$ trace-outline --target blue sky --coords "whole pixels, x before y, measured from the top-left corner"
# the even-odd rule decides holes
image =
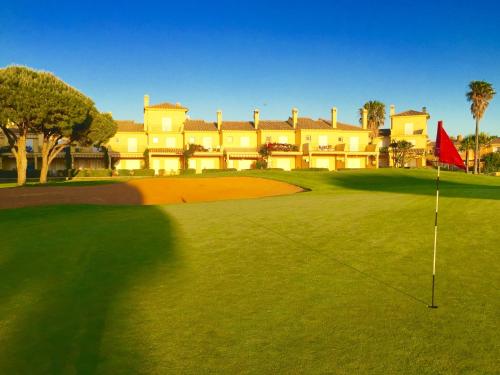
[[[214,120],[216,109],[222,109],[225,120],[251,120],[253,108],[260,108],[262,119],[286,119],[295,105],[301,116],[328,117],[331,106],[338,106],[340,122],[358,123],[357,109],[366,101],[374,99],[395,104],[397,111],[427,107],[431,115],[431,134],[435,133],[436,121],[442,118],[449,133],[473,133],[474,125],[465,96],[468,82],[477,79],[490,81],[500,91],[500,5],[493,1],[398,1],[264,2],[212,1],[204,3],[189,1],[100,2],[8,1],[0,4],[0,66],[20,64],[51,71],[92,98],[102,111],[111,111],[115,118],[142,121],[142,96],[148,92],[152,102],[180,102],[190,108],[190,117]],[[500,94],[492,101],[482,122],[482,130],[500,135]]]

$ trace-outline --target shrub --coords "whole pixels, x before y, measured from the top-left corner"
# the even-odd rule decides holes
[[[490,173],[500,171],[500,152],[493,152],[495,153],[490,153],[484,156],[484,172],[486,173]]]
[[[282,168],[268,168],[268,170],[277,171],[284,171],[284,169]]]
[[[263,158],[256,160],[255,168],[258,169],[266,169],[267,167],[267,161]]]
[[[196,173],[196,169],[194,169],[188,168],[190,169],[185,169],[180,171],[180,174],[183,175],[194,174]]]
[[[108,169],[82,169],[80,170],[73,170],[71,174],[75,177],[110,177],[112,172]]]
[[[327,168],[295,168],[291,170],[294,171],[312,172],[325,171],[329,171],[329,169]]]
[[[17,178],[17,170],[13,169],[15,170],[0,170],[0,178]]]
[[[158,175],[161,176],[165,176],[165,169],[159,169],[158,171]]]
[[[121,176],[132,176],[133,174],[133,170],[125,169],[118,169],[118,175]]]
[[[217,173],[226,172],[237,171],[236,168],[228,168],[226,169],[203,169],[202,173]]]
[[[133,175],[136,176],[154,176],[155,174],[155,170],[153,169],[134,169],[133,171]]]

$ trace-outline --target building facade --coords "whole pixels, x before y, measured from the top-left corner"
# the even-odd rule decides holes
[[[384,159],[379,149],[388,146],[392,140],[404,139],[414,144],[415,149],[427,149],[427,121],[429,116],[426,112],[408,111],[396,115],[391,105],[391,129],[381,129],[379,136],[373,143],[370,139],[370,131],[367,126],[367,110],[363,112],[361,125],[346,124],[337,120],[337,108],[332,108],[328,119],[314,119],[299,116],[299,111],[293,107],[290,117],[285,120],[261,120],[259,110],[255,109],[251,121],[224,121],[222,111],[216,111],[216,121],[194,120],[189,118],[187,108],[179,104],[164,103],[150,104],[149,95],[144,95],[144,120],[143,124],[125,120],[118,122],[118,130],[105,146],[106,151],[93,148],[71,147],[72,168],[103,168],[109,164],[116,169],[154,169],[158,175],[179,173],[182,169],[192,169],[201,174],[203,170],[233,168],[237,170],[253,169],[265,160],[267,167],[287,170],[309,168],[319,168],[331,170],[375,168],[392,165],[390,158]],[[29,158],[32,168],[37,169],[39,164],[41,139],[34,135],[29,143],[30,149]],[[0,160],[2,169],[15,169],[15,162],[7,147],[3,147]],[[68,163],[67,158],[62,152],[51,166],[51,170],[65,169]],[[423,157],[414,159],[409,166],[416,167],[425,166],[425,151]],[[0,139],[0,146],[7,146],[6,140]]]

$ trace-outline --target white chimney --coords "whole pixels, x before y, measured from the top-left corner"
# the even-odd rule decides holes
[[[338,108],[334,107],[332,108],[331,109],[331,118],[332,128],[337,128],[337,109]]]

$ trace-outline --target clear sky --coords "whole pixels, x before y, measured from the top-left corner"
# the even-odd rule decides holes
[[[338,106],[339,121],[358,124],[357,110],[364,102],[373,99],[396,105],[396,112],[426,106],[431,115],[430,130],[434,135],[437,120],[442,118],[449,133],[473,133],[474,124],[465,95],[470,80],[488,80],[500,92],[500,1],[332,1],[326,2],[304,1],[211,1],[203,2],[185,1],[87,2],[67,1],[4,1],[0,4],[0,66],[19,64],[50,71],[91,97],[102,111],[111,111],[116,119],[133,119],[142,122],[142,100],[145,93],[150,94],[152,104],[164,101],[181,103],[189,108],[191,117],[215,121],[216,109],[222,109],[225,120],[250,120],[254,108],[261,109],[261,119],[287,119],[293,106],[298,107],[300,116],[328,118],[331,106]],[[489,106],[482,124],[482,130],[500,135],[500,93]]]

